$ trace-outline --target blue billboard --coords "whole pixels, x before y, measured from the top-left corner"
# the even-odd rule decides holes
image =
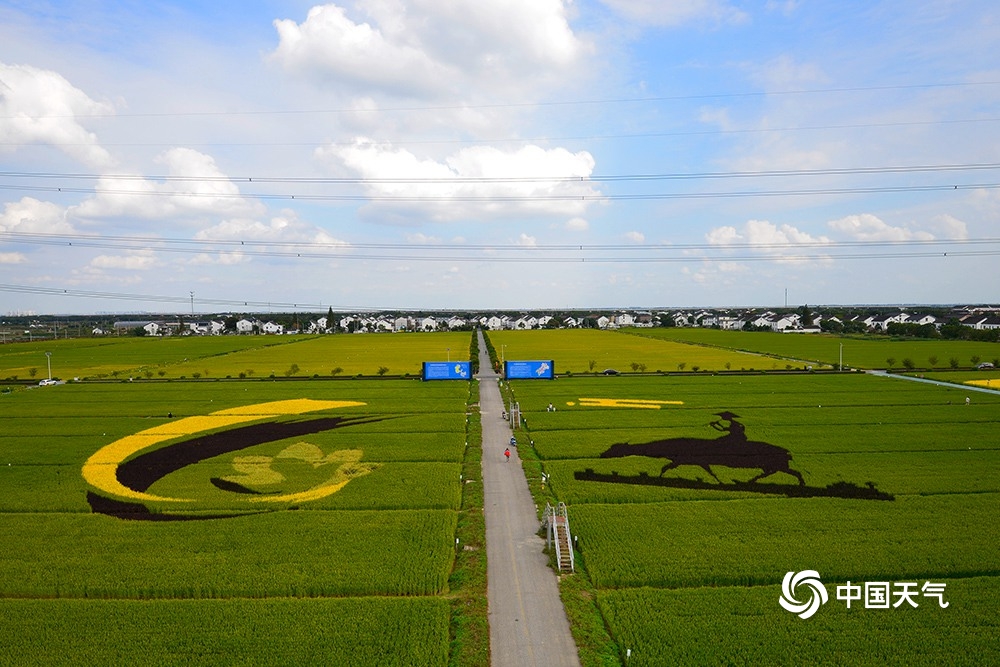
[[[423,362],[422,378],[424,381],[433,380],[471,380],[471,363],[468,361],[461,362]]]
[[[540,360],[538,361],[506,361],[504,365],[504,374],[507,379],[554,379],[554,361],[550,360]]]

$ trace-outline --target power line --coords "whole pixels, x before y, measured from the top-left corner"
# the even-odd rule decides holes
[[[1000,238],[964,239],[917,239],[902,241],[835,241],[817,240],[800,243],[755,243],[751,242],[637,245],[602,244],[598,245],[465,245],[453,244],[417,245],[366,243],[358,244],[286,243],[261,241],[160,239],[145,237],[100,237],[77,235],[52,235],[0,232],[0,237],[22,244],[64,247],[110,249],[122,251],[194,254],[222,254],[285,259],[471,263],[581,263],[604,264],[670,263],[785,261],[825,261],[841,259],[881,259],[991,256],[1000,255]]]
[[[130,294],[96,291],[38,287],[19,285],[0,284],[0,291],[5,292],[80,298],[175,304],[187,303],[189,297],[181,296]],[[377,308],[370,307],[334,306],[330,304],[323,304],[270,301],[199,298],[197,303],[242,308],[286,310],[290,309],[309,310],[326,310],[331,307],[336,311],[371,311]]]
[[[977,183],[965,184],[952,183],[935,185],[893,186],[802,189],[669,193],[517,195],[435,195],[431,196],[409,195],[382,195],[368,194],[346,195],[274,193],[234,193],[173,191],[167,192],[115,189],[71,188],[51,186],[20,186],[0,185],[0,190],[35,192],[156,197],[178,197],[206,199],[235,199],[287,201],[360,201],[398,203],[520,203],[543,202],[579,202],[708,199],[799,196],[823,196],[857,194],[902,193],[998,189],[1000,183]]]
[[[713,99],[734,99],[759,97],[837,94],[856,92],[872,92],[988,86],[1000,85],[1000,81],[982,81],[978,82],[951,82],[844,87],[772,91],[757,91],[615,98],[471,104],[419,105],[359,109],[354,107],[317,109],[198,111],[68,114],[37,115],[32,118],[144,118],[191,117],[265,116],[358,113],[409,112],[484,109],[584,106],[689,101]],[[18,116],[7,115],[0,118],[10,119]]]
[[[450,144],[473,145],[491,145],[499,143],[529,143],[627,139],[642,139],[699,136],[708,136],[850,129],[863,129],[1000,122],[1000,118],[990,117],[985,118],[928,120],[922,121],[901,121],[877,123],[862,123],[760,128],[746,128],[612,134],[488,138],[470,139],[386,139],[378,141],[396,146],[407,145],[435,145]],[[214,142],[192,141],[154,142],[100,142],[103,147],[157,147],[182,145],[208,147],[314,147],[318,145],[327,146],[355,146],[356,140],[334,141],[317,139],[312,141],[280,142]],[[93,146],[92,142],[50,142],[38,145],[63,147],[80,146]],[[23,142],[0,142],[0,146],[24,146]]]
[[[528,247],[519,244],[425,243],[418,244],[408,243],[339,242],[335,243],[241,239],[195,239],[130,235],[98,235],[71,233],[48,233],[0,231],[0,238],[6,238],[15,243],[50,245],[76,245],[87,248],[90,243],[120,244],[111,247],[132,249],[141,248],[155,248],[159,243],[195,247],[194,252],[221,248],[233,249],[277,246],[302,249],[353,250],[449,250],[466,253],[471,250],[496,252],[509,251],[523,252],[527,248],[534,250],[573,250],[591,252],[624,251],[674,251],[711,250],[723,247],[716,243],[582,244],[573,243],[539,244]],[[821,248],[828,249],[866,247],[901,248],[947,246],[1000,245],[1000,237],[973,238],[878,240],[821,240],[797,242],[734,242],[725,244],[724,248],[745,248],[774,250],[796,248]]]
[[[649,181],[789,177],[896,174],[996,170],[1000,169],[1000,163],[963,163],[916,165],[890,165],[871,167],[705,172],[674,172],[639,174],[568,176],[436,177],[402,177],[384,178],[348,177],[246,176],[103,174],[74,172],[45,172],[1,171],[0,178],[52,180],[60,179],[69,180],[140,181],[153,180],[161,182],[201,182],[307,184],[338,185],[397,184],[403,183],[424,184],[556,183]]]

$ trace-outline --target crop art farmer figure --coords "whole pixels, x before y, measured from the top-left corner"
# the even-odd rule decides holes
[[[716,413],[721,419],[710,422],[709,426],[726,434],[718,439],[734,445],[739,445],[747,443],[747,438],[744,426],[736,420],[740,416],[728,411]]]

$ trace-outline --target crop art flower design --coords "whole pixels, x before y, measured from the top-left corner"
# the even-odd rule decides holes
[[[336,492],[353,479],[367,474],[378,468],[378,464],[360,462],[364,452],[360,449],[340,450],[325,455],[318,446],[305,442],[300,442],[286,448],[274,457],[266,456],[236,456],[231,464],[237,474],[212,478],[211,483],[221,490],[258,496],[250,502],[298,502],[315,499]],[[289,482],[301,485],[303,477],[308,478],[310,470],[314,470],[327,477],[324,481],[304,491],[296,493],[282,493],[279,485]]]
[[[366,404],[354,401],[325,401],[298,399],[239,407],[176,420],[115,441],[92,455],[81,470],[84,478],[95,489],[88,492],[88,501],[94,512],[130,519],[168,520],[220,518],[287,504],[314,501],[337,492],[353,479],[371,473],[379,465],[361,462],[363,451],[355,448],[325,452],[317,445],[304,441],[287,446],[274,455],[248,454],[225,460],[225,456],[274,442],[377,421],[385,417],[355,416],[321,416],[287,420],[311,412],[359,407]],[[149,491],[154,485],[175,473],[190,472],[196,464],[228,467],[228,473],[207,479],[203,485],[181,486],[187,492],[169,495]],[[206,492],[224,492],[229,499],[224,504],[231,511],[210,513],[204,509]]]

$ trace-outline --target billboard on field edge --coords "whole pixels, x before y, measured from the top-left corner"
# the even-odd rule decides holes
[[[506,361],[504,364],[504,375],[506,379],[554,379],[554,360],[535,360],[533,361]]]
[[[422,380],[426,381],[433,380],[467,380],[471,379],[471,362],[467,361],[460,362],[423,362],[422,369]]]

